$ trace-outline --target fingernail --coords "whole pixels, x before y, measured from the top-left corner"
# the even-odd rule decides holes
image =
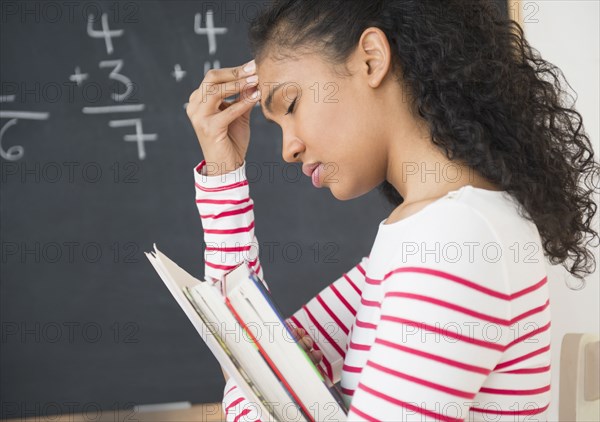
[[[257,75],[253,75],[246,78],[246,82],[250,84],[254,83],[258,81],[258,77]]]
[[[260,90],[259,92],[258,90],[253,93],[252,93],[250,97],[251,99],[255,99],[259,97],[260,95]]]
[[[254,72],[256,68],[255,61],[256,60],[253,60],[249,62],[243,67],[243,69],[246,73],[250,73]]]

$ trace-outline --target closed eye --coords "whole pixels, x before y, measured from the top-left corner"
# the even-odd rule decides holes
[[[287,113],[286,111],[285,115],[292,113],[295,105],[296,103],[297,97],[296,97],[289,107]]]

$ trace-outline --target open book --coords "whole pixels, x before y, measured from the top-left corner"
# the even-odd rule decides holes
[[[146,255],[171,293],[203,339],[225,372],[234,379],[249,402],[250,418],[254,415],[262,420],[297,421],[345,421],[348,409],[339,391],[312,361],[305,350],[296,341],[287,323],[262,282],[245,260],[216,283],[197,280],[163,254],[154,246],[154,251]]]

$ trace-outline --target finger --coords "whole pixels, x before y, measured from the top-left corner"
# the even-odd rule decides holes
[[[296,341],[301,342],[303,337],[305,336],[305,332],[302,328],[296,327],[298,328],[295,328]]]
[[[313,346],[307,345],[307,340],[304,339],[308,337],[304,335],[306,331],[300,328],[294,328],[293,333],[294,339],[304,350],[308,352],[311,348]]]
[[[323,352],[319,350],[314,350],[316,351],[311,352],[310,356],[314,363],[317,364],[321,361],[323,356]]]
[[[217,69],[212,69],[208,70],[204,77],[204,81],[215,83],[223,83],[239,79],[254,74],[256,69],[251,69],[248,73],[244,68],[246,65],[255,64],[253,59],[252,61],[242,65],[234,67]]]
[[[300,337],[298,333],[297,328],[293,328],[292,330],[292,334],[295,341],[297,341],[301,338]]]
[[[208,83],[203,82],[197,93],[190,96],[190,102],[196,107],[203,110],[203,115],[211,115],[219,111],[221,103],[230,97],[238,96],[230,102],[235,102],[246,99],[257,89],[258,82],[256,80],[249,82],[245,79],[241,79],[234,81],[220,84]]]
[[[242,114],[242,120],[246,120],[249,121],[251,113],[254,107],[250,107],[246,112]]]
[[[243,92],[247,92],[258,84],[258,80],[256,75],[253,75],[250,80],[244,78],[233,81],[218,84],[210,82],[203,82],[200,87],[200,100],[204,101],[209,105],[211,101],[216,102],[242,93]]]
[[[246,113],[248,109],[253,107],[260,98],[260,91],[256,90],[257,95],[255,98],[247,97],[234,102],[223,111],[213,116],[215,127],[227,127],[235,120]]]
[[[306,336],[305,336],[301,338],[303,342],[306,346],[308,350],[312,349],[313,345],[313,341],[310,337]]]
[[[299,329],[290,325],[288,325],[292,334],[294,340],[297,341],[302,337],[299,333]]]

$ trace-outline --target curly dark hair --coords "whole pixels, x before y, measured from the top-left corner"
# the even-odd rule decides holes
[[[409,94],[409,104],[414,112],[427,122],[432,142],[450,159],[466,164],[516,198],[520,205],[519,214],[536,224],[543,243],[544,253],[552,264],[561,264],[585,286],[584,275],[595,271],[594,254],[586,248],[598,235],[591,225],[597,209],[592,193],[598,192],[600,166],[594,159],[594,152],[589,138],[583,129],[582,116],[564,101],[567,96],[559,80],[564,77],[560,69],[541,58],[539,52],[529,45],[519,24],[508,18],[495,2],[480,0],[371,0],[276,0],[250,23],[249,32],[250,46],[257,63],[267,55],[277,60],[307,52],[319,52],[325,61],[336,66],[343,65],[355,50],[362,33],[367,27],[377,27],[385,33],[393,53],[392,68],[398,80]],[[392,205],[400,205],[404,199],[388,181],[378,187]],[[570,267],[565,263],[569,258],[573,261]]]

